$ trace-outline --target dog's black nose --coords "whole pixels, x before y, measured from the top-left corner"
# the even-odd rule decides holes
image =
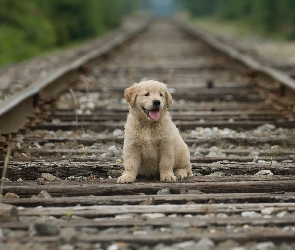
[[[154,100],[153,102],[153,106],[156,107],[160,106],[160,102],[161,104],[160,100]]]

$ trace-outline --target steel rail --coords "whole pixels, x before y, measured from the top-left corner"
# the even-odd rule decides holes
[[[224,54],[234,60],[242,64],[251,69],[253,73],[263,74],[280,83],[284,86],[288,88],[293,91],[295,91],[295,80],[291,77],[285,73],[279,70],[269,66],[264,65],[260,62],[248,55],[244,54],[240,52],[236,49],[220,41],[212,35],[189,23],[178,18],[175,18],[174,21],[177,25],[191,35],[201,40],[207,44],[212,48]]]
[[[78,71],[84,65],[108,53],[134,37],[147,28],[151,21],[151,19],[146,19],[145,21],[141,22],[136,26],[129,30],[121,32],[114,37],[106,44],[99,48],[84,55],[72,62],[44,78],[37,81],[20,91],[0,103],[0,134],[5,134],[15,132],[27,122],[27,117],[33,113],[34,109],[34,104],[36,100],[36,96],[43,91],[46,98],[54,97],[62,86],[51,86],[64,76]]]

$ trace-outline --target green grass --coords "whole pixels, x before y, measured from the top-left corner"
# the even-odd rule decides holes
[[[193,24],[194,23],[199,27],[209,31],[210,32],[216,35],[225,35],[235,37],[239,37],[239,38],[251,36],[255,35],[258,33],[254,33],[253,30],[249,24],[245,22],[237,21],[234,22],[222,20],[218,18],[214,17],[203,17],[201,18],[197,18],[193,20]]]
[[[286,39],[286,37],[282,34],[274,33],[270,35],[265,33],[258,27],[253,28],[249,23],[240,21],[228,21],[222,20],[216,17],[204,17],[192,19],[192,23],[197,27],[209,32],[214,35],[228,40],[234,43],[240,47],[250,50],[254,50],[261,56],[274,62],[283,63],[288,63],[295,64],[295,41]]]

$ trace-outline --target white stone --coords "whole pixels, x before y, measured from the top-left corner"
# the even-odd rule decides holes
[[[261,217],[261,214],[258,213],[254,211],[245,211],[241,213],[241,216],[244,217],[253,217],[251,218],[257,217]]]
[[[250,250],[271,250],[276,249],[276,247],[274,243],[272,242],[263,242],[261,243],[260,243],[250,248]]]
[[[187,249],[195,246],[196,244],[196,242],[194,241],[186,241],[184,242],[178,243],[171,245],[174,247],[178,249],[180,248],[181,249]]]
[[[258,127],[256,127],[258,128],[254,130],[254,134],[260,134],[264,132],[269,132],[276,129],[276,126],[271,124],[265,124],[263,125],[262,125]]]
[[[288,212],[287,211],[283,211],[281,212],[276,215],[278,218],[282,218],[288,214]]]
[[[141,216],[152,219],[163,218],[167,216],[163,213],[146,213]]]
[[[115,136],[119,136],[123,135],[123,130],[121,129],[115,129],[113,132],[114,137]]]
[[[259,172],[254,175],[273,175],[273,173],[269,170],[260,170]]]
[[[204,237],[198,241],[196,245],[196,249],[208,250],[213,249],[215,245],[214,242],[206,237]]]
[[[275,208],[273,207],[269,207],[262,209],[261,212],[262,215],[271,215],[275,210]]]
[[[107,149],[110,151],[117,151],[117,149],[115,145],[112,146]]]
[[[194,151],[196,152],[193,154],[195,157],[204,157],[204,155],[198,151]]]
[[[146,235],[149,233],[146,231],[140,230],[138,231],[134,231],[133,234],[136,235]]]

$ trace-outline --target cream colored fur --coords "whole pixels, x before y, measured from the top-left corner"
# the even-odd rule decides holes
[[[153,176],[160,175],[160,180],[167,182],[180,180],[192,174],[189,149],[181,137],[177,128],[173,122],[167,108],[172,104],[172,97],[168,91],[165,84],[152,80],[138,83],[126,89],[124,95],[130,105],[129,112],[125,126],[125,133],[123,153],[124,163],[124,171],[121,177],[118,178],[118,183],[127,183],[134,182],[138,175],[149,176]],[[160,118],[156,121],[150,118],[144,111],[153,109],[153,100],[159,100],[161,104],[159,105]]]

